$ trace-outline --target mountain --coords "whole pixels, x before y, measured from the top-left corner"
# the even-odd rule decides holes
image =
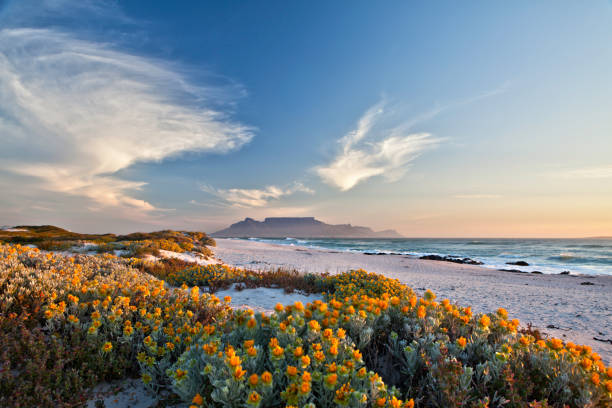
[[[211,234],[212,236],[221,238],[225,237],[240,238],[250,237],[271,238],[289,237],[304,238],[402,238],[402,236],[394,230],[386,230],[376,232],[367,227],[357,226],[353,226],[349,224],[331,225],[317,220],[313,217],[267,217],[263,222],[248,218],[234,224],[227,228]]]

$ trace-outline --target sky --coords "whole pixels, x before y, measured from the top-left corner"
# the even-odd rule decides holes
[[[0,1],[0,226],[53,224],[81,232],[129,232],[172,228],[213,232],[246,217],[313,216],[327,223],[365,225],[377,230],[392,228],[409,237],[574,237],[612,235],[612,1],[433,1],[429,2],[311,1],[189,1],[179,2],[66,0]]]

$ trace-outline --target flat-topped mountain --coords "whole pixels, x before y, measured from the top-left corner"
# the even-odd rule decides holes
[[[313,217],[267,217],[263,222],[248,218],[236,223],[225,229],[216,232],[211,235],[214,237],[243,238],[250,237],[273,238],[285,237],[308,238],[402,238],[402,236],[394,230],[374,231],[368,227],[358,226],[354,226],[350,224],[331,225],[317,220]]]

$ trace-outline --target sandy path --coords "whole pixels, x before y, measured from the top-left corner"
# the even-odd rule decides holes
[[[612,339],[612,276],[584,276],[520,274],[498,271],[477,266],[465,265],[444,262],[420,260],[401,255],[367,255],[270,244],[243,240],[218,239],[214,254],[227,264],[255,269],[266,269],[280,267],[293,268],[300,271],[337,273],[351,269],[361,268],[397,279],[421,293],[426,289],[431,289],[441,298],[445,298],[462,305],[471,305],[476,312],[491,312],[502,306],[507,309],[511,317],[519,319],[523,325],[531,323],[548,334],[581,344],[589,345],[600,354],[607,364],[612,364],[612,344],[592,339]],[[560,329],[548,329],[549,324]],[[588,281],[591,285],[580,285]]]

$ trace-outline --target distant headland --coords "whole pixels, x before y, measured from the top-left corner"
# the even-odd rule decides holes
[[[312,217],[267,217],[263,222],[248,218],[236,223],[225,229],[212,233],[213,237],[241,238],[248,237],[271,238],[285,237],[308,238],[404,238],[399,233],[394,230],[374,231],[370,228],[361,226],[354,226],[350,224],[343,224],[335,225],[327,224]]]

